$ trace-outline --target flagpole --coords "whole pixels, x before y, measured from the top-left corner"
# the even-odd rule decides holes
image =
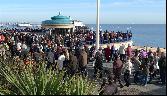
[[[97,26],[96,33],[96,52],[99,48],[99,38],[100,40],[99,35],[99,16],[100,4],[100,0],[97,0],[97,21],[96,22],[97,24],[96,28]]]

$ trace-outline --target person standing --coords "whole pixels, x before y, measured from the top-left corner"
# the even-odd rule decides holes
[[[118,80],[121,88],[123,88],[123,84],[121,82],[121,78],[120,77],[122,72],[123,64],[118,55],[114,57],[116,58],[115,59],[113,63],[113,68],[114,80],[116,84],[116,80]]]
[[[161,56],[158,63],[160,70],[160,77],[162,84],[165,84],[166,82],[166,57],[164,51],[163,53],[162,51]]]
[[[118,88],[116,84],[116,83],[113,82],[113,78],[114,77],[110,76],[108,78],[108,84],[105,84],[105,85],[99,95],[114,95],[118,92]]]
[[[149,56],[148,54],[149,62],[149,77],[150,75],[149,83],[151,83],[151,82],[154,77],[153,78],[155,69],[154,66],[154,57],[152,52],[150,52]]]
[[[48,61],[46,68],[49,69],[51,65],[52,66],[54,62],[54,54],[51,49],[49,49],[46,57],[47,57],[47,61]]]
[[[90,56],[89,49],[87,45],[85,45],[84,48],[87,54],[87,65],[89,62]]]
[[[105,47],[105,57],[107,62],[110,62],[110,56],[111,52],[109,44],[106,49]]]
[[[27,46],[24,41],[21,47],[22,49],[21,56],[22,54],[23,58],[24,60],[27,56],[28,51],[27,50]]]
[[[58,57],[58,61],[57,62],[59,71],[62,71],[63,69],[63,62],[65,61],[65,57],[64,52],[60,52],[60,56]]]
[[[114,58],[116,54],[116,49],[114,45],[112,45],[111,50],[111,58],[113,62],[115,58]]]
[[[98,50],[95,55],[95,64],[94,68],[95,72],[94,70],[94,75],[96,78],[98,71],[100,74],[100,78],[102,78],[102,66],[103,68],[102,62],[103,58],[102,60],[102,52],[101,54],[100,50]]]
[[[132,58],[132,61],[134,69],[134,83],[138,84],[137,83],[137,81],[138,81],[140,80],[136,77],[140,74],[139,70],[140,71],[141,62],[140,62],[139,58],[135,56],[135,57]]]
[[[143,63],[142,61],[141,68],[143,74],[142,78],[142,82],[143,86],[146,86],[148,81],[149,70],[148,63],[148,58],[144,58],[143,57],[144,61]]]
[[[87,54],[84,49],[84,47],[82,47],[80,53],[79,58],[78,62],[79,60],[79,64],[80,70],[83,76],[87,76]]]
[[[17,50],[16,55],[20,57],[21,55],[21,49],[22,51],[21,45],[22,45],[19,41],[17,44]]]
[[[93,58],[93,54],[95,50],[95,45],[93,45],[90,49],[90,53],[89,51],[90,56],[88,57]]]
[[[159,67],[158,63],[159,59],[158,53],[154,52],[154,67],[155,69],[153,77],[156,77],[159,73]]]
[[[66,49],[63,49],[63,50],[65,57],[65,58],[63,66],[65,68],[67,68],[67,66],[69,63],[69,53],[68,49],[64,48]]]
[[[69,57],[69,72],[71,75],[72,76],[77,72],[78,66],[78,60],[76,56],[75,57],[74,52],[71,51]]]
[[[127,56],[131,58],[132,56],[132,49],[129,43],[128,45],[127,52]]]
[[[38,63],[39,63],[41,59],[41,56],[39,51],[35,52],[34,53],[34,58],[37,64]]]
[[[130,83],[130,77],[132,69],[132,64],[130,60],[130,59],[129,57],[126,63],[125,62],[124,73],[124,80],[126,83],[126,85],[125,86],[129,87]]]
[[[119,49],[120,59],[123,61],[121,62],[125,62],[126,55],[125,54],[125,46],[126,45],[122,44]]]

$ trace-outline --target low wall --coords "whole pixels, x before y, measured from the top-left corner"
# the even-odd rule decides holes
[[[123,44],[126,46],[124,47],[128,47],[128,43],[129,44],[132,46],[133,45],[133,41],[129,40],[131,41],[122,42],[116,43],[105,44],[101,44],[99,45],[103,48],[101,49],[107,48],[107,45],[111,46],[110,47],[110,49],[113,44],[114,44],[115,48],[118,49],[119,49],[119,47]],[[87,46],[90,48],[93,46],[91,45]]]

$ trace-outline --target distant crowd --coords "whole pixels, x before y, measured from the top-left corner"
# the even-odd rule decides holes
[[[133,74],[135,84],[139,84],[145,86],[149,83],[152,83],[152,79],[158,79],[162,84],[166,84],[166,55],[158,47],[156,52],[152,52],[150,49],[148,53],[145,49],[139,50],[133,50],[131,46],[126,47],[122,44],[117,50],[113,43],[118,42],[130,40],[132,36],[131,32],[124,33],[122,32],[109,32],[107,31],[100,34],[101,38],[103,44],[108,44],[107,48],[100,47],[99,50],[95,50],[96,45],[93,44],[95,42],[95,33],[91,31],[87,31],[85,32],[81,31],[77,31],[75,34],[71,34],[67,33],[66,35],[62,35],[58,34],[56,35],[44,34],[28,33],[10,32],[6,31],[5,34],[3,31],[0,35],[4,35],[4,39],[5,40],[1,41],[1,45],[0,50],[4,49],[2,56],[6,55],[6,51],[10,52],[11,57],[16,57],[23,60],[25,64],[30,64],[30,60],[33,60],[36,64],[43,60],[47,62],[46,69],[51,68],[54,70],[60,70],[58,71],[66,70],[66,74],[72,76],[77,73],[82,74],[85,78],[89,73],[87,65],[91,62],[94,62],[94,78],[104,78],[106,73],[107,79],[104,79],[101,89],[101,95],[108,95],[106,94],[112,95],[116,93],[118,88],[116,82],[117,80],[119,83],[121,88],[125,86],[129,87],[133,83],[130,79],[130,76]],[[113,68],[111,69],[104,68],[103,65],[104,62],[107,62],[108,64],[112,64]],[[90,40],[93,45],[90,49],[88,46],[88,43]],[[122,83],[121,75],[125,76],[124,77],[125,84]],[[111,45],[108,43],[112,43]],[[107,82],[108,79],[108,84]]]
[[[69,32],[65,33],[64,36],[58,35],[57,36],[64,39],[64,41],[62,42],[75,41],[70,39],[74,39],[76,40],[80,43],[85,43],[89,45],[91,45],[95,44],[96,40],[96,32],[91,30],[77,30],[76,29],[75,34],[71,35],[69,35]],[[100,43],[103,44],[111,43],[122,42],[128,41],[132,39],[132,35],[131,31],[124,32],[120,31],[116,32],[112,31],[111,32],[106,30],[107,31],[102,32],[101,30],[100,33]],[[25,29],[17,28],[7,28],[3,29],[3,32],[16,33],[25,32],[38,33],[36,34],[45,33],[49,31],[50,30],[43,28],[23,28]],[[54,35],[52,35],[52,37],[49,38],[55,39],[57,37]]]
[[[38,28],[31,28],[25,27],[27,28],[4,28],[3,31],[10,32],[10,33],[17,32],[36,32],[34,33],[46,31],[46,29]]]

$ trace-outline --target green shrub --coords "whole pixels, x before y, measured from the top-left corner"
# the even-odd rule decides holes
[[[24,70],[18,71],[13,70],[13,68],[12,67],[8,65],[2,66],[0,68],[0,75],[12,86],[11,88],[1,87],[0,90],[0,94],[3,95],[93,95],[98,94],[97,91],[97,87],[95,83],[96,82],[90,81],[86,78],[82,78],[81,76],[77,75],[76,75],[72,77],[67,77],[64,79],[63,77],[65,72],[64,71],[60,72],[54,71],[50,69],[46,71],[44,62],[40,64],[37,64],[40,66],[34,70],[33,66],[32,65],[28,65]]]

